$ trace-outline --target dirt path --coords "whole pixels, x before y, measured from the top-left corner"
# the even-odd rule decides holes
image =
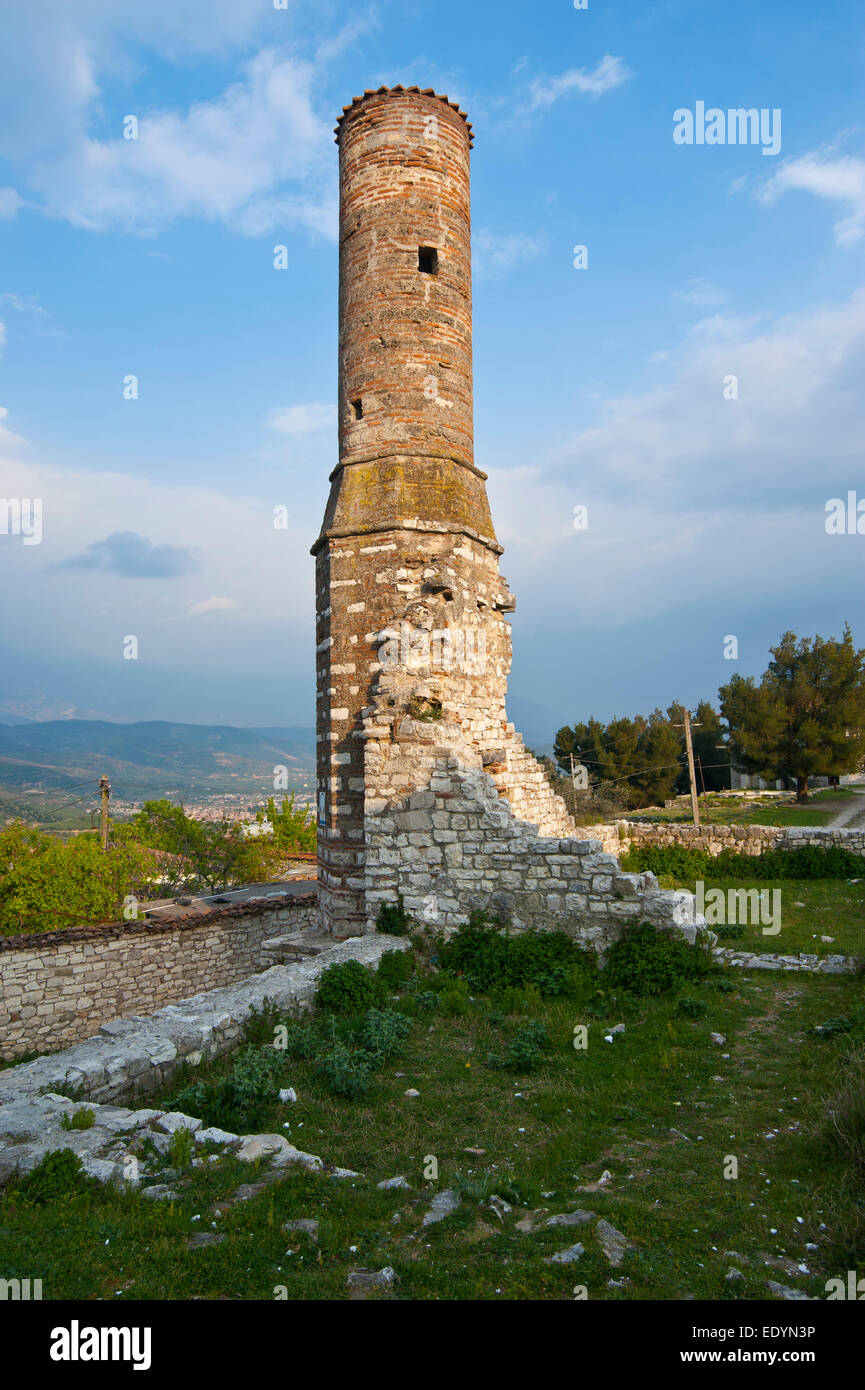
[[[829,823],[828,828],[841,828],[854,829],[865,828],[865,788],[861,791],[857,791],[856,796],[849,801],[845,806]]]

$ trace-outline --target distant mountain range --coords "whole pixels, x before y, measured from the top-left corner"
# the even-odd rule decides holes
[[[209,796],[272,786],[274,766],[288,767],[289,789],[306,784],[314,769],[315,730],[307,727],[248,728],[157,722],[115,723],[102,720],[65,719],[0,725],[0,789],[7,799],[15,794],[48,795],[80,789],[84,796],[102,774],[110,777],[113,797],[131,800],[182,791],[187,799],[194,795]]]

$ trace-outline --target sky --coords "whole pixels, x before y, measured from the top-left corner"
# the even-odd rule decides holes
[[[759,675],[782,631],[838,636],[847,621],[862,646],[865,534],[827,534],[827,502],[865,494],[865,12],[855,0],[729,0],[723,5],[558,0],[356,4],[260,0],[160,0],[124,7],[111,0],[29,0],[0,18],[0,500],[0,717],[102,717],[268,726],[314,723],[314,542],[336,459],[337,156],[332,127],[344,103],[381,83],[427,86],[460,102],[475,127],[472,174],[476,463],[484,469],[506,577],[516,597],[510,715],[539,744],[563,724],[712,699],[734,673]],[[764,110],[766,139],[736,144],[734,127],[701,143],[676,139],[704,111]],[[274,507],[287,507],[288,527],[274,528]],[[274,246],[286,247],[286,269],[274,268]]]

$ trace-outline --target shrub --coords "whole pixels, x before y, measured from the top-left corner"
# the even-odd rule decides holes
[[[605,982],[614,987],[620,986],[639,996],[663,994],[685,980],[699,977],[711,970],[711,958],[703,945],[691,946],[683,938],[657,929],[648,922],[628,927],[608,952]]]
[[[111,840],[107,854],[101,850],[98,835],[85,832],[62,842],[15,822],[0,830],[0,934],[8,935],[64,929],[83,923],[112,921],[120,918],[126,895],[148,896],[148,877],[152,872],[152,862],[143,846],[121,840]]]
[[[326,967],[321,975],[315,1000],[322,1011],[349,1015],[360,1014],[382,1002],[385,994],[384,981],[356,961],[351,960]]]
[[[182,1170],[191,1167],[194,1147],[194,1136],[192,1131],[186,1128],[176,1129],[172,1135],[169,1150],[169,1162],[171,1166]]]
[[[447,1017],[456,1017],[466,1015],[472,1003],[468,985],[464,980],[457,979],[455,980],[447,980],[445,987],[439,990],[437,995],[439,1011]]]
[[[683,1016],[693,1020],[697,1020],[705,1017],[707,1013],[707,1006],[704,1001],[688,997],[682,997],[677,1002],[677,1011]]]
[[[851,1031],[854,1025],[850,1018],[841,1016],[828,1019],[824,1024],[815,1026],[812,1031],[817,1036],[825,1039],[834,1037]]]
[[[707,880],[712,877],[713,858],[706,851],[691,849],[682,846],[671,845],[667,846],[632,846],[620,859],[622,869],[627,872],[641,872],[650,871],[659,877],[663,875],[686,881]]]
[[[396,904],[381,902],[379,908],[376,921],[376,928],[378,932],[395,936],[407,936],[412,923],[410,915],[405,911],[403,897],[399,893]]]
[[[384,953],[380,960],[377,973],[379,979],[390,992],[397,992],[405,988],[409,982],[414,971],[414,962],[412,952],[395,950]]]
[[[720,939],[735,939],[743,937],[746,933],[747,927],[745,923],[733,922],[729,923],[715,925],[711,928]]]
[[[185,1113],[201,1116],[208,1125],[216,1125],[238,1133],[259,1130],[273,1105],[285,1070],[282,1052],[268,1047],[257,1049],[248,1046],[236,1059],[229,1074],[213,1082],[195,1082],[179,1091],[174,1100],[175,1107]]]
[[[422,1013],[436,1010],[439,1006],[439,993],[433,990],[425,990],[416,992],[411,998],[411,1002],[416,1012]]]
[[[276,1028],[282,1024],[281,1011],[270,999],[264,998],[260,1009],[253,1005],[243,1027],[243,1034],[244,1042],[250,1045],[261,1047],[273,1042]]]
[[[93,1127],[95,1122],[95,1112],[89,1108],[84,1108],[71,1115],[67,1112],[61,1116],[61,1127],[66,1130],[85,1130]]]
[[[531,1021],[519,1029],[511,1041],[503,1058],[490,1054],[487,1059],[487,1066],[523,1073],[537,1070],[543,1061],[543,1054],[550,1044],[549,1034],[543,1025],[535,1021]]]
[[[88,1189],[89,1181],[83,1172],[80,1158],[69,1148],[48,1152],[36,1167],[21,1181],[18,1190],[29,1201],[39,1205],[51,1203],[76,1191],[82,1191]]]
[[[333,1094],[340,1095],[353,1100],[368,1090],[372,1068],[370,1056],[363,1052],[350,1049],[346,1044],[339,1042],[327,1053],[320,1057],[316,1065],[316,1072]]]
[[[273,1046],[289,1060],[311,1060],[319,1050],[320,1044],[315,1023],[301,1023],[293,1020],[283,1025],[284,1032],[281,1036],[279,1046],[275,1042]]]
[[[544,997],[555,997],[566,995],[571,987],[571,973],[561,967],[556,967],[547,974],[540,975],[535,982],[540,993]]]
[[[411,1020],[401,1013],[390,1010],[381,1011],[373,1008],[368,1011],[357,1037],[358,1046],[368,1056],[371,1066],[376,1068],[400,1053],[404,1042],[411,1029]]]
[[[483,992],[512,985],[541,984],[551,993],[569,994],[594,973],[595,960],[563,932],[526,932],[510,935],[483,925],[473,919],[439,947],[438,958],[441,968],[452,976],[463,976],[471,989]]]
[[[543,1051],[549,1047],[550,1040],[546,1028],[541,1024],[531,1021],[519,1029],[509,1046],[505,1055],[504,1064],[506,1069],[521,1072],[536,1071],[543,1061]]]
[[[602,1020],[610,1016],[613,1011],[613,1004],[608,998],[604,990],[597,989],[590,997],[584,1006],[585,1011],[588,1016]]]
[[[750,882],[797,879],[844,879],[863,876],[865,865],[861,856],[839,847],[803,846],[794,850],[769,850],[758,856],[744,855],[728,849],[715,857],[705,851],[675,846],[633,846],[621,859],[622,869],[633,872],[653,871],[657,876],[668,875],[684,882],[730,880]]]

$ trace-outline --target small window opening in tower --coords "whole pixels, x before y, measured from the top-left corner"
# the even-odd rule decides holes
[[[418,252],[418,266],[421,273],[433,275],[437,275],[438,271],[438,252],[436,248],[421,246]]]
[[[361,420],[363,417],[363,407],[361,399],[357,399],[351,402],[355,420]]]

